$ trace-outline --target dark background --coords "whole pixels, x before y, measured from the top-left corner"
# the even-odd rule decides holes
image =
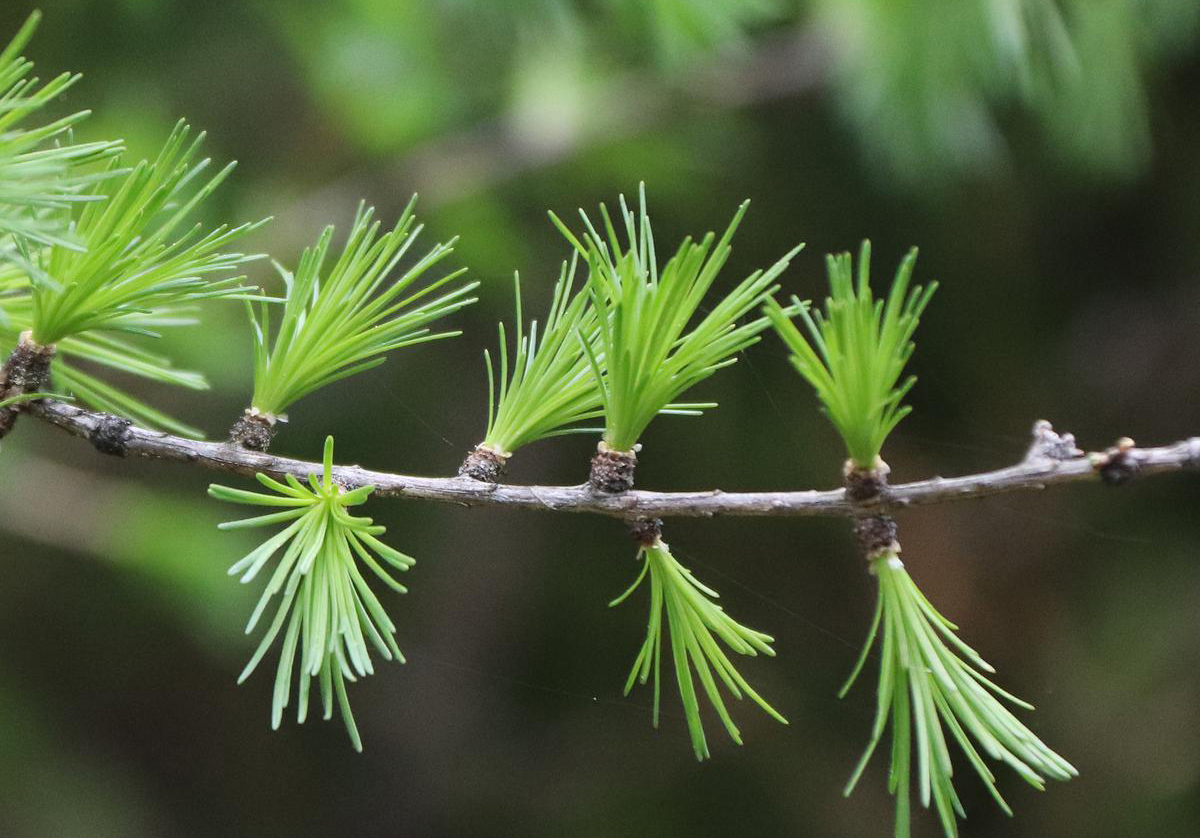
[[[417,190],[428,243],[461,234],[457,257],[482,284],[480,303],[457,316],[463,338],[402,351],[384,366],[296,404],[276,451],[315,459],[325,433],[337,434],[339,460],[415,474],[449,474],[484,431],[486,389],[481,355],[500,317],[511,319],[511,271],[521,270],[531,311],[541,311],[566,249],[544,215],[613,200],[646,179],[660,243],[722,226],[743,197],[752,200],[724,285],[807,241],[784,281],[786,293],[823,295],[822,254],[873,239],[877,276],[886,278],[908,245],[920,245],[919,278],[943,283],[918,333],[914,409],[884,451],[898,481],[996,468],[1020,457],[1034,419],[1047,418],[1094,450],[1125,434],[1149,445],[1200,434],[1200,48],[1192,2],[990,3],[1027,15],[1030,41],[1013,55],[967,4],[733,2],[702,7],[702,26],[663,22],[687,2],[523,2],[45,0],[43,27],[28,51],[43,72],[84,71],[63,107],[96,109],[82,136],[127,138],[133,154],[149,154],[180,115],[209,130],[211,154],[242,163],[211,211],[214,220],[276,216],[253,244],[287,263],[330,221],[345,226],[361,196],[391,216]],[[407,596],[388,600],[409,664],[385,667],[350,690],[366,750],[355,755],[337,721],[269,731],[270,668],[238,688],[233,681],[256,642],[240,631],[257,593],[224,573],[253,543],[213,525],[238,513],[203,496],[212,475],[173,464],[108,461],[56,431],[24,419],[0,456],[0,835],[23,836],[833,836],[890,835],[892,806],[879,756],[850,800],[839,793],[869,733],[874,668],[845,701],[834,698],[866,632],[875,592],[842,520],[668,521],[666,540],[736,617],[777,637],[778,658],[745,661],[742,671],[792,722],[783,728],[743,702],[734,709],[747,743],[737,748],[709,717],[712,761],[694,762],[674,690],[665,690],[663,728],[650,728],[649,691],[619,692],[644,629],[645,597],[607,609],[635,573],[634,548],[617,522],[584,517],[372,501],[390,543],[418,558]],[[999,670],[1001,683],[1039,706],[1026,721],[1080,769],[1080,778],[1038,794],[998,768],[1017,819],[999,813],[960,759],[965,836],[1193,836],[1200,833],[1200,576],[1197,477],[1183,474],[1112,489],[1092,484],[912,511],[901,516],[907,566],[929,597]],[[638,481],[648,489],[834,487],[844,454],[772,335],[692,395],[722,403],[703,419],[661,417],[646,434]],[[238,306],[225,306],[168,348],[213,380],[208,394],[141,388],[145,397],[219,437],[248,400],[250,335]],[[595,441],[581,436],[534,445],[513,460],[513,481],[579,483]],[[1069,61],[1040,41],[1044,16],[1057,9],[1073,48]],[[11,0],[0,7],[0,32],[13,32],[32,6]],[[933,816],[917,813],[915,834],[940,835]]]

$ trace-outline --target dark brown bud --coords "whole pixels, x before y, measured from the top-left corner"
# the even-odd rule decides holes
[[[277,431],[276,424],[276,417],[249,408],[238,418],[230,429],[229,436],[230,441],[250,450],[265,452],[269,449],[271,443]]]
[[[627,491],[633,488],[637,459],[636,453],[637,447],[631,451],[615,451],[601,443],[598,452],[592,457],[589,483],[593,490],[600,493],[615,494]]]
[[[1126,436],[1117,441],[1115,445],[1102,452],[1091,455],[1092,462],[1102,480],[1108,485],[1117,486],[1128,482],[1140,473],[1140,464],[1136,457],[1136,449],[1134,441]]]
[[[661,538],[663,523],[662,519],[654,518],[650,519],[640,519],[629,522],[630,536],[643,548],[651,546]]]
[[[506,472],[507,456],[502,455],[491,449],[481,445],[475,447],[465,458],[458,471],[459,475],[483,482],[496,484]]]
[[[868,560],[888,551],[899,552],[898,527],[894,519],[886,515],[878,515],[855,519],[854,525],[854,534],[862,553]]]
[[[872,468],[865,468],[856,464],[853,460],[847,460],[843,472],[846,495],[850,500],[860,503],[864,503],[879,498],[887,491],[887,477],[890,471],[889,467],[881,458],[877,458]]]
[[[89,439],[99,452],[120,457],[125,457],[131,422],[121,417],[107,413],[102,413],[99,417],[95,426],[89,435]]]
[[[42,391],[49,383],[51,366],[55,353],[55,345],[43,346],[33,341],[30,330],[21,333],[18,343],[0,369],[0,400]],[[23,404],[19,402],[0,409],[0,438],[6,435],[14,425]]]

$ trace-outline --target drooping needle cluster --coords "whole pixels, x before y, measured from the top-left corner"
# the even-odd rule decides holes
[[[288,474],[284,484],[260,473],[256,478],[274,494],[247,491],[214,484],[209,487],[211,497],[230,502],[276,508],[281,511],[223,524],[225,530],[288,524],[232,566],[228,572],[247,584],[255,580],[278,554],[279,558],[247,625],[249,634],[278,595],[275,614],[238,681],[243,682],[250,676],[282,631],[283,637],[272,697],[272,727],[277,729],[290,702],[293,669],[298,672],[296,699],[297,721],[303,724],[308,714],[312,679],[317,678],[325,720],[332,717],[334,696],[355,749],[362,751],[362,743],[347,698],[345,683],[374,672],[369,650],[373,647],[385,660],[405,661],[394,639],[396,628],[361,571],[359,561],[394,592],[407,592],[389,570],[407,571],[415,561],[377,539],[386,529],[368,518],[352,516],[347,509],[364,503],[374,488],[369,486],[346,491],[332,479],[333,437],[326,438],[322,476],[310,475],[305,484]]]
[[[642,568],[631,587],[611,602],[610,606],[620,605],[649,577],[650,583],[650,607],[646,636],[627,679],[624,691],[628,695],[635,682],[645,684],[653,673],[653,726],[659,726],[664,625],[669,631],[670,653],[695,755],[701,761],[710,755],[700,715],[700,704],[693,673],[732,739],[742,745],[741,735],[730,715],[720,691],[722,684],[735,699],[748,697],[779,722],[787,724],[786,720],[750,686],[733,665],[722,644],[734,653],[750,656],[775,654],[770,636],[742,625],[731,617],[714,600],[720,595],[696,579],[690,571],[675,559],[666,543],[657,538],[639,549]]]
[[[995,670],[956,635],[957,626],[938,613],[916,586],[893,549],[887,549],[871,559],[869,568],[879,581],[878,600],[872,625],[858,663],[839,695],[848,693],[882,628],[880,673],[876,713],[869,744],[844,791],[847,795],[854,789],[890,721],[893,727],[889,789],[897,797],[896,836],[909,835],[909,789],[915,777],[922,806],[929,807],[932,798],[946,835],[957,835],[956,817],[967,816],[952,783],[953,767],[949,744],[955,741],[998,805],[1010,816],[1012,811],[995,786],[995,777],[980,752],[1011,767],[1021,778],[1042,791],[1045,778],[1067,780],[1078,774],[1073,766],[1043,743],[1004,704],[1004,700],[1027,711],[1034,707],[1000,688],[984,674]],[[914,743],[917,757],[915,774],[913,768]]]

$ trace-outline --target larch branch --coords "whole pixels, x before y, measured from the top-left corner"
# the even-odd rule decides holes
[[[335,466],[334,478],[349,489],[367,485],[375,486],[377,495],[451,503],[466,506],[490,506],[606,515],[621,518],[744,516],[773,517],[826,516],[852,517],[991,495],[1044,488],[1059,484],[1104,480],[1112,484],[1133,477],[1200,468],[1200,436],[1159,447],[1135,447],[1129,439],[1106,451],[1086,454],[1077,450],[1069,436],[1058,437],[1046,422],[1038,422],[1034,429],[1034,443],[1019,463],[997,470],[953,478],[938,477],[890,486],[880,498],[864,504],[848,500],[843,489],[795,491],[725,492],[718,489],[683,492],[630,491],[617,495],[599,495],[587,486],[531,486],[483,483],[466,477],[422,477],[374,471],[354,465]],[[89,439],[107,453],[188,463],[222,472],[245,475],[261,472],[276,478],[289,474],[300,478],[321,472],[321,464],[247,450],[226,442],[199,441],[121,424],[114,448],[113,416],[50,400],[28,404],[27,412],[76,436]]]

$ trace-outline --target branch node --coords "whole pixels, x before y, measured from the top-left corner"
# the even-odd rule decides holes
[[[844,466],[843,473],[846,498],[858,503],[864,503],[882,498],[888,488],[887,477],[891,469],[881,458],[877,457],[871,469],[857,465],[853,460],[847,460]]]
[[[510,455],[498,451],[481,443],[468,453],[458,470],[458,475],[489,484],[498,484],[501,478],[506,472],[507,461]]]
[[[269,413],[262,412],[251,406],[237,419],[230,429],[229,434],[230,441],[250,450],[264,452],[268,450],[277,430],[277,423],[281,418]]]
[[[898,539],[898,527],[894,519],[886,515],[873,516],[857,518],[854,522],[854,535],[862,553],[868,561],[888,552],[899,553],[901,548]]]
[[[1046,459],[1062,461],[1074,459],[1083,456],[1084,452],[1076,446],[1076,441],[1074,435],[1070,433],[1060,434],[1054,431],[1052,424],[1046,420],[1039,420],[1034,423],[1032,431],[1032,443],[1025,457],[1026,461],[1038,459]]]
[[[47,385],[50,379],[50,371],[56,348],[53,344],[42,346],[34,341],[30,330],[21,332],[18,343],[0,369],[0,400],[40,391]],[[18,403],[0,409],[0,439],[12,429],[23,405]]]
[[[1117,486],[1128,482],[1138,475],[1142,467],[1136,457],[1136,449],[1134,441],[1128,437],[1122,437],[1111,447],[1102,452],[1097,452],[1089,455],[1090,462],[1097,471],[1101,479],[1108,485]]]
[[[631,537],[643,548],[650,547],[661,539],[663,521],[659,518],[642,518],[628,522]]]
[[[99,452],[118,457],[125,457],[127,453],[127,446],[130,435],[129,429],[132,423],[127,419],[108,413],[102,413],[97,415],[95,424],[88,436],[89,440]]]
[[[630,451],[619,451],[611,448],[602,440],[598,445],[597,453],[592,457],[589,478],[589,483],[594,492],[608,494],[617,494],[633,489],[638,452],[641,446],[636,444]]]

